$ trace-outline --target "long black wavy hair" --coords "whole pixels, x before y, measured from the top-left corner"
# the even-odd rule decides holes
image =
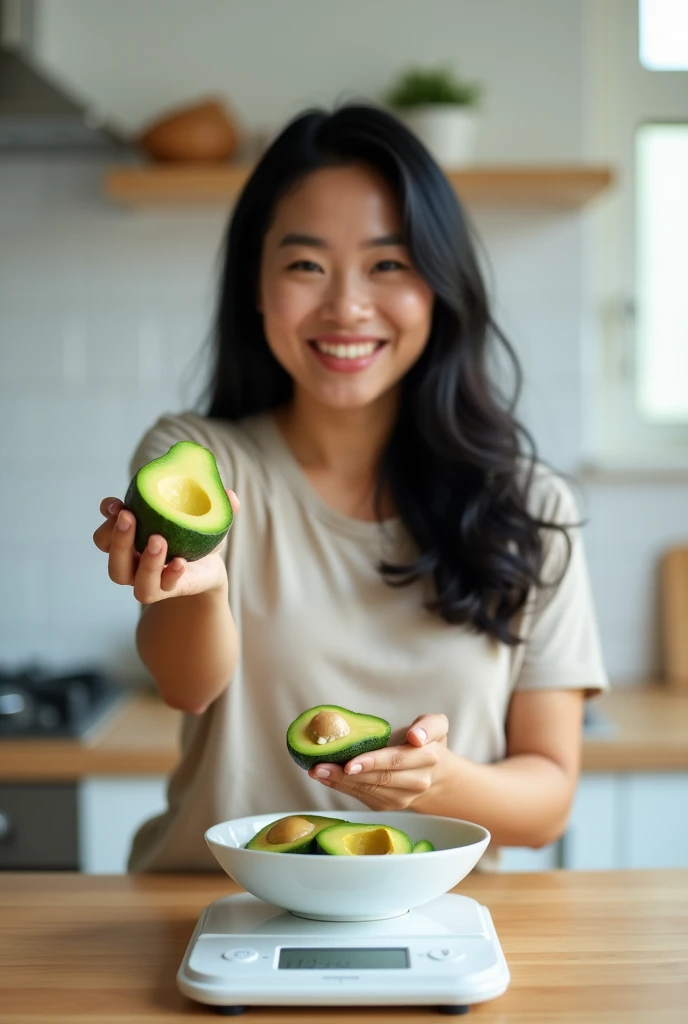
[[[393,115],[371,105],[346,105],[332,112],[309,110],[293,120],[269,146],[245,185],[230,219],[215,329],[208,416],[235,420],[285,405],[294,393],[292,379],[270,352],[256,303],[263,240],[280,197],[306,175],[324,167],[363,163],[380,172],[398,199],[405,242],[414,265],[435,293],[430,337],[423,353],[403,379],[398,417],[381,462],[377,490],[378,518],[385,487],[391,492],[396,510],[420,553],[410,565],[379,565],[386,582],[400,586],[432,574],[435,595],[427,606],[450,623],[466,624],[511,646],[521,641],[512,626],[532,587],[542,587],[543,528],[561,530],[571,551],[565,527],[533,517],[525,502],[536,462],[535,444],[514,413],[521,386],[521,369],[513,349],[492,318],[467,219],[447,178],[419,140]],[[489,372],[494,344],[507,356],[513,370],[513,394],[504,398]]]

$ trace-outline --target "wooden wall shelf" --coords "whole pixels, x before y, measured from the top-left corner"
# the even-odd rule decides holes
[[[613,180],[612,170],[605,166],[475,166],[469,169],[446,173],[466,206],[510,206],[578,208],[609,187]],[[243,185],[251,169],[249,165],[226,165],[217,167],[153,165],[112,168],[105,176],[105,193],[111,199],[124,206],[181,205],[229,205]]]

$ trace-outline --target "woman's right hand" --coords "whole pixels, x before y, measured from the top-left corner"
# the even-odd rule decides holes
[[[122,500],[107,497],[101,502],[100,511],[107,519],[94,533],[93,540],[97,547],[108,555],[108,573],[111,580],[120,585],[132,586],[135,599],[145,606],[173,597],[191,596],[226,586],[227,581],[226,568],[222,553],[226,540],[204,558],[189,562],[179,557],[174,558],[166,565],[167,543],[161,535],[152,535],[143,553],[139,554],[134,547],[136,521],[133,513],[123,509]],[[227,490],[234,516],[241,505],[233,491]]]

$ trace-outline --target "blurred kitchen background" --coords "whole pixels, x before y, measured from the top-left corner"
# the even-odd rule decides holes
[[[519,353],[526,374],[521,412],[545,458],[578,481],[589,563],[612,694],[590,704],[581,783],[569,831],[561,842],[539,851],[507,851],[505,866],[514,868],[688,865],[688,560],[688,154],[688,0],[238,0],[4,0],[0,60],[0,867],[58,867],[121,872],[133,828],[162,806],[166,774],[175,762],[178,715],[155,700],[132,643],[138,611],[130,592],[109,583],[104,558],[91,543],[101,497],[126,490],[128,461],[139,437],[161,412],[194,406],[206,379],[204,354],[213,314],[221,242],[235,193],[255,156],[280,126],[304,107],[354,100],[390,102],[390,90],[409,70],[428,69],[453,96],[472,133],[463,151],[438,150],[478,232],[499,321]],[[209,147],[204,154],[192,121],[140,137],[174,112],[208,103]],[[434,99],[417,79],[406,85],[409,102]],[[447,146],[431,119],[429,145]]]

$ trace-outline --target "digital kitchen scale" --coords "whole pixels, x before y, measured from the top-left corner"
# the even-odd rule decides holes
[[[447,1014],[467,1013],[471,1004],[495,998],[505,992],[511,977],[488,909],[464,895],[446,894],[397,918],[367,922],[327,922],[302,918],[245,892],[223,898],[204,908],[176,977],[182,994],[211,1006],[222,1015],[238,1015],[252,1006],[350,1006],[428,1006]]]

